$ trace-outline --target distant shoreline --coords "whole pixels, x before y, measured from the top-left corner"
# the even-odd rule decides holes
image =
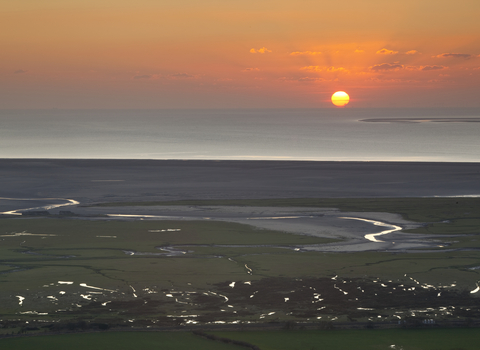
[[[26,161],[30,162],[43,161],[50,161],[55,162],[59,161],[72,162],[78,161],[83,162],[95,162],[99,161],[118,162],[210,162],[214,163],[223,162],[240,162],[238,163],[253,162],[258,163],[262,162],[275,163],[273,162],[284,163],[331,163],[336,164],[357,163],[361,164],[372,163],[397,164],[395,163],[408,164],[480,164],[480,161],[473,162],[458,161],[460,162],[444,161],[429,161],[421,160],[417,161],[411,160],[394,160],[390,161],[382,160],[315,160],[293,159],[213,159],[205,158],[203,159],[175,158],[106,158],[40,158],[42,157],[35,158],[0,158],[0,164],[5,161],[7,162],[14,161]],[[381,121],[378,119],[374,121]]]

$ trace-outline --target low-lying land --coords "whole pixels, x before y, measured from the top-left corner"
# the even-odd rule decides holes
[[[215,214],[201,220],[163,220],[159,218],[116,218],[81,214],[83,208],[69,208],[77,216],[13,217],[1,219],[3,233],[0,238],[1,334],[53,332],[75,330],[128,329],[132,328],[163,329],[170,327],[229,325],[236,327],[265,324],[278,328],[290,327],[325,328],[468,326],[477,325],[480,319],[478,292],[479,270],[480,198],[405,198],[401,199],[349,199],[321,200],[312,199],[144,203],[122,203],[123,208],[139,205],[223,206],[227,205],[310,208],[337,208],[359,213],[388,212],[401,214],[405,220],[418,222],[409,233],[425,240],[430,236],[437,243],[429,249],[401,251],[364,251],[352,253],[337,253],[308,250],[303,247],[336,244],[341,237],[302,234],[257,228],[251,225],[214,220]],[[375,233],[378,227],[365,223],[357,229],[363,234],[370,226]]]
[[[52,336],[14,338],[1,340],[2,349],[43,350],[62,350],[67,347],[72,350],[88,349],[97,350],[127,350],[139,348],[143,350],[164,349],[187,350],[191,349],[234,350],[249,349],[276,350],[307,349],[319,350],[323,349],[336,350],[352,349],[363,350],[389,349],[398,350],[476,350],[480,341],[480,334],[476,328],[455,329],[422,329],[412,330],[401,329],[379,330],[320,330],[312,331],[292,330],[280,332],[276,331],[206,332],[208,338],[184,332],[114,332],[58,335]]]

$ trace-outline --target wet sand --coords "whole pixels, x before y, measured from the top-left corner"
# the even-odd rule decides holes
[[[66,160],[44,159],[2,159],[0,163],[0,197],[21,198],[70,198],[85,204],[100,202],[127,201],[162,201],[184,199],[306,198],[337,198],[451,196],[480,194],[480,163],[353,162],[230,161],[134,160]]]

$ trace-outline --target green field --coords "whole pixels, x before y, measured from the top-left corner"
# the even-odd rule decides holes
[[[464,329],[384,330],[344,330],[322,331],[267,331],[213,332],[219,337],[244,341],[257,346],[262,350],[342,350],[346,349],[369,350],[476,350],[480,341],[480,333],[476,328]],[[195,336],[187,332],[108,332],[104,333],[69,334],[63,335],[0,339],[0,345],[3,350],[21,349],[26,350],[58,350],[67,348],[73,350],[108,350],[137,349],[148,350],[153,349],[172,350],[209,349],[216,350],[243,349],[247,348]]]
[[[2,350],[63,350],[67,348],[70,350],[128,350],[134,349],[149,350],[159,349],[166,350],[189,350],[193,349],[204,350],[237,350],[243,348],[236,346],[212,341],[196,336],[188,332],[105,332],[101,333],[69,334],[50,336],[41,336],[0,339],[0,346]]]
[[[303,331],[271,332],[215,332],[217,336],[245,341],[256,345],[262,350],[343,350],[347,349],[366,350],[381,350],[385,349],[402,350],[472,350],[477,349],[480,342],[480,332],[476,329],[450,329],[406,330],[397,329],[393,330],[345,330],[323,331]]]
[[[355,324],[365,322],[394,323],[400,320],[415,324],[425,319],[433,319],[439,324],[447,326],[456,322],[477,322],[480,318],[477,293],[471,294],[480,279],[479,235],[480,231],[480,200],[476,198],[403,198],[399,199],[319,199],[171,202],[165,204],[336,207],[351,211],[378,211],[400,213],[407,219],[428,223],[415,232],[453,235],[440,239],[460,250],[413,253],[371,252],[346,253],[297,252],[293,249],[296,245],[328,243],[332,240],[255,228],[240,224],[210,221],[129,221],[54,217],[44,218],[1,218],[0,257],[0,293],[1,335],[16,332],[39,333],[67,328],[75,330],[85,323],[93,328],[105,325],[112,327],[144,327],[175,326],[186,324],[207,324],[217,321],[240,324],[244,322],[338,322]]]

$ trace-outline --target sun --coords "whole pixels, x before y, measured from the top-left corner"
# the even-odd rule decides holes
[[[334,105],[338,107],[343,107],[348,104],[350,99],[348,94],[346,92],[342,91],[337,91],[332,95],[331,100]]]

